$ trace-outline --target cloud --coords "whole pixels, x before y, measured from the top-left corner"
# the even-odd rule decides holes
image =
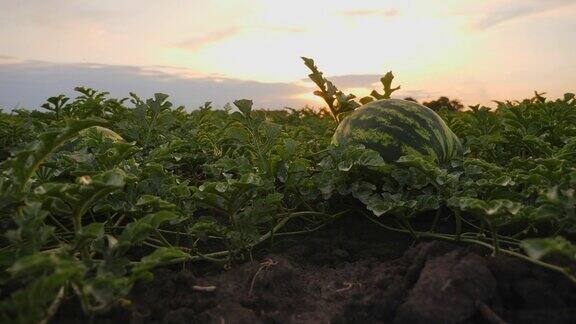
[[[576,3],[572,0],[525,0],[521,1],[517,0],[515,1],[507,2],[490,10],[479,20],[475,23],[474,27],[480,30],[485,30],[509,21],[550,11],[557,8]]]
[[[106,21],[112,18],[118,18],[123,13],[119,10],[108,10],[90,1],[83,0],[81,1],[56,0],[44,0],[42,1],[8,2],[3,4],[4,9],[2,10],[4,14],[0,14],[3,19],[21,22],[26,21],[40,27],[64,27],[86,22],[93,23],[98,23]]]
[[[75,86],[85,86],[104,91],[110,91],[113,97],[125,97],[132,91],[143,97],[150,97],[156,92],[162,92],[170,95],[173,102],[178,105],[182,104],[189,108],[197,107],[206,101],[212,101],[215,105],[220,106],[238,99],[245,98],[254,100],[256,106],[273,109],[280,108],[285,106],[300,107],[306,104],[306,100],[294,98],[295,96],[310,91],[306,87],[290,83],[268,83],[246,80],[211,76],[199,77],[187,77],[174,73],[168,73],[145,67],[80,63],[60,64],[29,60],[12,63],[0,63],[0,108],[9,109],[18,107],[37,108],[49,97],[63,93],[73,97],[77,95],[72,91]]]
[[[367,9],[355,9],[357,10],[352,10],[342,11],[341,14],[345,16],[354,17],[379,16],[390,17],[398,16],[400,13],[400,11],[396,9],[381,10]]]
[[[219,75],[202,75],[185,69],[165,66],[129,66],[88,63],[51,63],[43,61],[17,60],[0,61],[0,108],[7,110],[18,108],[36,109],[50,97],[61,94],[73,97],[79,95],[72,90],[77,86],[83,86],[110,92],[112,98],[122,98],[128,96],[129,92],[136,92],[140,97],[148,98],[158,91],[170,95],[170,100],[176,105],[183,105],[192,110],[209,100],[218,108],[239,98],[253,99],[257,108],[280,109],[287,106],[297,108],[302,107],[307,104],[316,105],[321,104],[301,95],[312,93],[311,84],[302,84],[302,81],[270,83],[230,78]],[[450,86],[411,89],[403,87],[392,95],[396,98],[413,97],[421,102],[437,98],[442,95],[468,100],[472,103],[489,102],[491,98],[482,83],[477,80],[455,80]],[[380,74],[359,74],[327,76],[341,89],[356,88],[381,89]]]
[[[195,36],[177,44],[176,47],[194,50],[232,38],[244,32],[251,32],[260,33],[264,32],[285,33],[302,33],[308,31],[305,29],[300,27],[284,26],[246,26],[241,28],[236,26],[213,31]]]
[[[241,29],[237,27],[231,27],[224,29],[218,30],[202,34],[191,38],[178,44],[177,43],[177,47],[189,49],[194,50],[198,49],[207,45],[213,44],[233,37],[240,33]]]
[[[299,27],[283,26],[273,26],[269,27],[266,27],[258,28],[264,30],[269,30],[274,32],[285,33],[302,33],[307,31],[307,29]]]

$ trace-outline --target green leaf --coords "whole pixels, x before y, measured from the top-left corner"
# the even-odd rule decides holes
[[[338,164],[338,170],[346,172],[351,170],[353,166],[361,166],[378,167],[387,165],[386,163],[378,152],[368,149],[361,145],[356,146],[348,146],[344,148],[342,159]]]
[[[147,99],[146,103],[148,106],[153,116],[157,116],[162,112],[168,110],[172,107],[172,103],[165,100],[170,96],[162,93],[155,93],[154,95],[154,99]]]
[[[145,240],[152,232],[165,222],[177,220],[179,217],[177,213],[166,211],[159,211],[159,212],[145,216],[145,217],[128,224],[119,237],[119,243],[124,247],[138,244]]]
[[[275,123],[265,122],[260,125],[260,129],[267,140],[272,141],[274,141],[279,135],[282,129],[282,126]]]
[[[363,105],[374,101],[374,98],[369,96],[364,96],[366,97],[363,97],[359,100],[362,105],[363,103]]]
[[[33,281],[23,288],[16,291],[10,295],[10,297],[5,299],[0,302],[0,322],[7,323],[34,323],[38,322],[44,318],[46,314],[46,310],[56,298],[60,291],[66,284],[70,280],[80,277],[84,273],[82,268],[72,266],[59,269],[53,273],[48,275],[36,277]]]
[[[361,198],[361,202],[365,205],[368,210],[372,211],[373,214],[378,217],[394,209],[398,205],[397,202],[392,199],[386,199],[378,194],[371,194],[373,195],[359,197]]]
[[[28,181],[46,158],[50,154],[63,144],[77,136],[82,130],[96,126],[106,126],[108,121],[98,118],[88,118],[83,120],[66,120],[67,126],[63,129],[46,132],[42,134],[38,140],[32,143],[25,148],[15,153],[14,157],[4,162],[2,166],[8,169],[12,179],[15,193],[23,191]]]
[[[28,255],[21,258],[16,261],[8,270],[13,276],[36,275],[43,272],[49,272],[53,271],[53,268],[58,264],[59,260],[58,256],[46,254],[36,253],[37,254]]]
[[[177,248],[171,247],[163,247],[157,249],[150,254],[142,258],[140,262],[135,265],[132,270],[133,273],[138,274],[149,270],[155,267],[164,263],[172,263],[176,261],[185,261],[189,258],[188,254]]]
[[[107,311],[110,307],[122,297],[126,296],[129,293],[134,281],[127,277],[120,277],[109,275],[98,275],[98,276],[84,280],[82,287],[82,292],[86,297],[90,297],[90,303],[92,308],[103,312]]]
[[[125,180],[126,174],[121,170],[117,169],[113,169],[108,171],[103,172],[92,177],[87,176],[79,177],[76,185],[68,184],[47,184],[38,188],[37,192],[49,196],[57,197],[69,203],[72,207],[72,217],[76,230],[80,229],[83,217],[93,205],[106,195],[112,192],[123,188],[125,184]]]
[[[519,213],[523,206],[521,203],[505,199],[484,200],[470,197],[459,197],[455,196],[448,199],[447,204],[450,207],[471,213],[479,217],[483,217],[491,221],[501,222],[509,220]]]
[[[164,200],[159,197],[151,195],[142,195],[138,200],[136,203],[136,206],[147,206],[151,207],[155,210],[173,210],[177,208],[175,204],[168,202]]]
[[[555,254],[562,255],[568,258],[572,261],[576,261],[576,247],[569,241],[562,237],[559,236],[551,238],[544,238],[526,239],[521,242],[521,246],[525,251],[529,257],[536,260],[540,260],[548,256],[557,255]]]
[[[97,223],[92,223],[82,227],[76,234],[75,238],[75,242],[76,250],[80,250],[82,246],[90,243],[90,242],[103,237],[105,234],[104,228],[105,224],[96,222]]]
[[[245,117],[250,117],[250,112],[251,114],[253,104],[252,100],[244,99],[240,99],[242,100],[238,100],[234,101],[234,105],[240,110]]]

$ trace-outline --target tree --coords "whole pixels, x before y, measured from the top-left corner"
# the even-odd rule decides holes
[[[448,97],[442,96],[437,99],[429,102],[424,102],[423,105],[435,111],[439,111],[443,108],[445,108],[451,111],[456,111],[460,110],[464,108],[464,105],[457,99],[449,99]]]

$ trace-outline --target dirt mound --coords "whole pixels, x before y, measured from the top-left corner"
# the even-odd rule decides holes
[[[562,277],[509,258],[493,259],[481,255],[469,248],[458,247],[438,242],[420,243],[401,257],[390,261],[366,260],[343,262],[335,266],[323,266],[307,263],[300,263],[288,256],[269,255],[259,261],[249,262],[233,270],[214,276],[196,277],[187,271],[159,270],[153,282],[138,285],[133,292],[133,306],[128,315],[131,322],[184,323],[196,322],[201,323],[506,323],[573,323],[576,318],[576,290]]]
[[[519,260],[504,257],[492,258],[479,249],[440,242],[422,242],[412,247],[408,247],[409,240],[392,236],[386,232],[348,228],[348,231],[332,230],[288,241],[277,242],[275,247],[265,249],[276,254],[259,255],[258,260],[245,263],[226,271],[216,270],[211,273],[204,269],[158,269],[152,282],[138,284],[131,293],[132,306],[128,309],[118,309],[103,318],[96,318],[94,322],[170,323],[436,323],[576,323],[576,287],[562,276]],[[73,307],[69,305],[59,312],[55,323],[77,322],[82,315],[68,311]]]

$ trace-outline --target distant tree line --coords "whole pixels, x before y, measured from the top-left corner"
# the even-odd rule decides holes
[[[464,105],[457,99],[451,99],[445,96],[442,96],[437,99],[430,101],[421,103],[425,106],[435,111],[439,111],[443,108],[447,109],[451,111],[458,111],[463,109]],[[411,97],[407,97],[403,99],[409,101],[418,102],[417,100]]]

